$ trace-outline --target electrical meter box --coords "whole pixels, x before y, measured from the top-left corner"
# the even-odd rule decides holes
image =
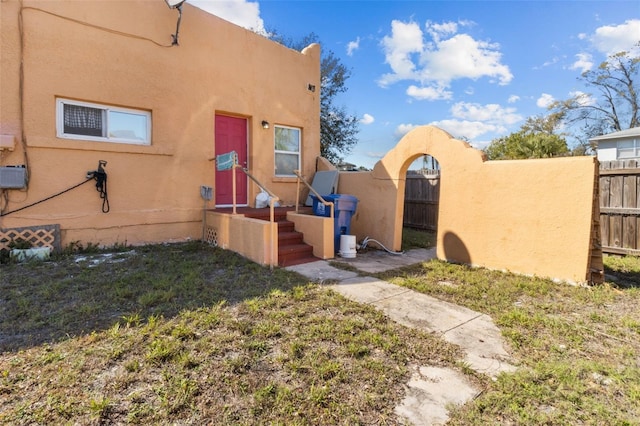
[[[26,187],[26,168],[23,166],[4,166],[0,168],[0,188],[5,189],[17,189]]]

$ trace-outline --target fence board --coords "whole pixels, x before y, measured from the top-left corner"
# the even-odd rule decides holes
[[[599,182],[600,190],[600,217],[602,250],[609,253],[637,255],[639,253],[640,233],[640,178],[639,173],[640,169],[638,160],[601,162]]]
[[[630,211],[628,212],[631,214],[623,216],[623,231],[622,246],[625,248],[629,248],[633,249],[637,246],[636,241],[636,235],[637,217]],[[623,185],[623,207],[627,209],[635,209],[637,205],[636,196],[637,184],[635,175],[629,175],[625,177]]]
[[[435,175],[430,175],[426,176],[418,173],[408,173],[406,177],[405,186],[405,194],[403,222],[404,226],[435,231],[437,228],[437,223],[439,192],[439,176]]]

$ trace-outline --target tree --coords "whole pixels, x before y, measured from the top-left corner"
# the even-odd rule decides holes
[[[519,159],[546,158],[567,155],[569,151],[566,141],[563,137],[555,134],[538,131],[530,131],[525,128],[526,124],[521,130],[505,137],[499,138],[493,141],[485,148],[484,152],[490,160]]]
[[[549,108],[565,120],[567,124],[576,124],[582,122],[581,132],[584,136],[578,140],[587,140],[592,137],[612,132],[640,126],[640,105],[639,101],[640,91],[639,79],[640,57],[634,57],[630,52],[621,52],[611,56],[596,69],[583,72],[580,78],[587,86],[596,89],[597,95],[585,93],[580,93],[567,100],[554,102]]]
[[[320,99],[320,133],[321,155],[333,163],[336,164],[343,160],[343,156],[351,152],[357,141],[356,136],[359,130],[357,117],[348,113],[345,107],[336,105],[336,96],[347,91],[346,82],[351,74],[349,70],[332,51],[323,49],[320,67],[321,76]],[[301,50],[310,44],[319,42],[318,35],[311,33],[298,42],[282,37],[275,32],[271,32],[271,39],[295,50]]]
[[[549,135],[553,135],[556,134],[560,136],[567,136],[564,134],[559,132],[562,126],[562,114],[553,113],[548,115],[539,115],[528,117],[525,122],[521,127],[521,130],[527,133],[541,133]]]

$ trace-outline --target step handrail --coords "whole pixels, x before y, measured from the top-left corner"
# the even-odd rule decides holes
[[[300,186],[300,182],[304,183],[309,189],[319,200],[324,206],[330,206],[330,218],[334,218],[334,203],[326,200],[311,186],[301,174],[299,170],[295,170],[293,171],[297,178],[296,204],[296,208],[295,212],[298,213],[299,202]]]
[[[236,155],[232,169],[238,168],[258,186],[258,187],[269,195],[270,222],[271,224],[271,251],[270,268],[273,269],[273,266],[278,262],[278,256],[276,251],[277,229],[274,225],[275,221],[275,215],[274,213],[275,203],[281,199],[269,190],[261,183],[245,168],[237,164],[237,157]],[[236,184],[235,171],[232,176],[233,194],[233,214],[236,215]],[[274,235],[274,230],[275,228],[276,235]]]

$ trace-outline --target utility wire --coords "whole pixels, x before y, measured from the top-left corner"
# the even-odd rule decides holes
[[[72,190],[80,186],[85,184],[93,179],[93,176],[80,183],[64,190],[56,194],[50,196],[46,198],[33,203],[14,210],[8,212],[0,213],[0,216],[6,216],[10,214],[15,213],[28,208],[49,200]],[[103,198],[103,204],[106,199],[106,190],[105,193],[105,197],[103,197],[101,192],[101,198]],[[104,212],[104,206],[103,209]]]
[[[36,11],[50,15],[58,18],[103,31],[114,34],[127,37],[141,40],[150,42],[156,45],[156,46],[169,48],[173,46],[159,43],[156,41],[147,37],[141,36],[112,29],[83,21],[65,16],[39,8],[35,7],[23,7],[20,12],[22,16],[22,10],[31,10]]]

